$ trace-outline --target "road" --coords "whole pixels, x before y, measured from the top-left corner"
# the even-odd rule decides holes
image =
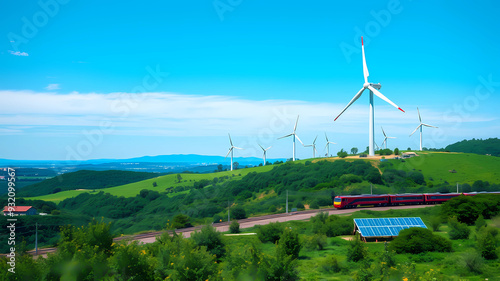
[[[408,206],[398,206],[378,207],[366,208],[344,209],[337,209],[333,208],[325,209],[300,211],[288,214],[277,214],[255,217],[239,220],[240,229],[250,228],[256,225],[264,225],[273,222],[283,222],[295,220],[306,220],[317,214],[319,212],[327,212],[331,215],[339,215],[351,213],[362,210],[381,211],[385,211],[393,209],[409,209],[431,207],[434,205],[412,205]],[[116,242],[126,239],[130,239],[132,241],[138,241],[145,244],[156,242],[156,236],[161,235],[165,231],[158,231],[156,232],[152,232],[134,235],[121,236],[113,239]],[[192,232],[201,229],[202,225],[201,226],[193,227],[175,230],[178,233],[182,233],[185,238],[190,237]],[[229,230],[229,222],[215,223],[213,225],[219,232],[225,232]],[[55,252],[57,248],[44,248],[38,250],[38,256],[42,256],[46,257],[47,253]],[[35,256],[35,251],[33,250],[27,252]]]

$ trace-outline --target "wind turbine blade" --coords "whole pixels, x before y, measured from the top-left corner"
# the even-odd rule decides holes
[[[318,136],[317,135],[313,142],[314,145],[316,141],[316,140]]]
[[[228,134],[231,146],[233,146],[233,145],[229,132]]]
[[[325,131],[325,136],[327,143],[329,141],[327,135]]]
[[[382,127],[381,128],[384,136],[386,137],[386,135]]]
[[[263,151],[265,151],[263,147],[259,144],[258,144]]]
[[[381,93],[373,87],[370,85],[369,84],[368,89],[369,89],[380,98],[387,102],[396,108],[402,111],[402,112],[406,112],[405,111],[401,109],[401,108],[391,101]]]
[[[294,135],[293,133],[279,138],[277,139],[281,139]]]
[[[386,137],[389,139],[395,139],[397,137]]]
[[[410,136],[414,134],[422,125],[421,123],[418,127],[417,125],[417,127],[410,135]]]
[[[298,116],[294,127],[293,133],[295,133],[299,118],[299,114]]]
[[[438,127],[430,125],[424,123],[420,123],[423,125],[429,127],[438,128]]]
[[[418,107],[417,106],[417,110],[419,118],[420,123],[422,123],[421,118]]]
[[[243,150],[245,149],[241,148],[233,146],[233,148],[240,149],[238,150]]]
[[[336,144],[338,143],[330,142],[328,143],[332,144]]]
[[[359,98],[365,89],[364,86],[353,98],[349,103],[341,112],[334,120],[335,122],[340,116],[341,115],[342,115],[345,110]]]
[[[265,150],[265,151],[269,150],[272,146],[271,146],[266,149]]]
[[[229,155],[233,148],[234,147],[231,147],[228,152],[226,156],[225,155],[225,159],[226,159],[228,155]]]
[[[303,146],[304,144],[300,139],[298,136],[298,135],[295,134],[295,136],[299,141]]]
[[[330,142],[327,142],[324,149],[326,149],[328,147],[329,143]]]
[[[362,47],[362,52],[363,68],[363,72],[365,83],[368,83],[368,79],[369,73],[366,62],[365,55],[363,39],[363,37],[361,37]]]

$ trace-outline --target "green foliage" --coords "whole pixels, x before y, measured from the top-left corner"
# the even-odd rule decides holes
[[[459,152],[480,154],[484,155],[489,154],[493,156],[500,156],[500,139],[496,138],[490,138],[485,140],[479,139],[473,139],[471,140],[465,140],[446,146],[446,151]]]
[[[154,271],[155,263],[135,240],[131,243],[126,242],[118,245],[115,250],[113,255],[110,259],[110,266],[112,269],[112,275],[119,280],[154,280]]]
[[[298,236],[298,233],[296,231],[289,228],[285,228],[280,238],[278,243],[278,247],[277,251],[281,251],[283,254],[283,256],[290,256],[294,259],[297,259],[299,257],[299,253],[302,246]]]
[[[465,223],[472,226],[481,213],[481,208],[474,197],[475,196],[463,196],[463,195],[454,198],[444,203],[442,207],[442,212],[443,216],[448,217],[456,217],[457,220],[462,223]]]
[[[475,251],[469,251],[464,254],[461,257],[458,262],[459,267],[465,269],[469,272],[474,273],[482,273],[482,269],[484,264],[484,260],[481,256],[480,254]]]
[[[231,209],[231,217],[238,220],[247,218],[247,216],[245,210],[242,206],[236,206],[232,208]]]
[[[488,260],[498,259],[497,248],[497,244],[498,242],[496,237],[498,234],[498,229],[491,227],[483,227],[478,231],[477,237],[478,249],[482,257]]]
[[[397,148],[394,149],[394,154],[397,155],[401,154],[400,153],[399,149]]]
[[[257,228],[257,236],[259,240],[263,243],[268,242],[270,242],[274,244],[279,240],[284,230],[284,229],[283,225],[277,222],[273,223],[272,222],[266,225],[258,225]]]
[[[459,222],[456,217],[453,217],[448,220],[448,224],[450,229],[449,233],[450,239],[454,240],[461,239],[468,239],[468,238],[470,234],[470,230],[467,225],[467,224]]]
[[[219,261],[225,256],[226,252],[225,245],[222,240],[222,234],[213,227],[209,225],[205,225],[200,231],[196,231],[192,234],[192,238],[195,243],[198,247],[204,246],[210,254],[215,255]]]
[[[351,149],[351,153],[355,155],[356,154],[358,153],[358,148],[354,147],[352,148]]]
[[[300,201],[296,203],[296,208],[299,209],[304,209],[305,208],[303,204],[302,205],[302,201],[301,203]]]
[[[312,232],[316,234],[322,234],[328,237],[332,237],[340,235],[347,235],[351,234],[352,230],[352,220],[348,218],[345,218],[333,215],[329,215],[325,212],[321,212],[311,218],[312,228]]]
[[[60,191],[81,189],[99,189],[117,186],[152,178],[157,177],[157,173],[136,172],[112,170],[108,171],[96,171],[82,170],[75,172],[67,173],[23,188],[18,192],[17,196],[37,196],[51,194],[58,187]]]
[[[240,232],[240,224],[237,222],[239,221],[233,220],[230,225],[230,229],[229,227],[230,233],[231,233],[235,234]]]
[[[483,215],[480,215],[477,220],[476,219],[475,226],[476,232],[479,232],[482,228],[487,226],[486,222]]]
[[[393,151],[389,149],[382,149],[377,151],[374,153],[381,155],[392,155],[393,153]]]
[[[320,263],[320,269],[328,273],[337,273],[341,271],[343,269],[342,268],[337,259],[335,256],[330,256],[326,258]]]
[[[439,228],[442,222],[441,218],[438,216],[433,216],[429,221],[429,223],[433,231],[435,232],[439,231]]]
[[[358,262],[366,257],[368,253],[366,247],[365,249],[364,244],[361,240],[358,234],[350,241],[349,246],[347,253],[347,260],[350,261],[354,262]]]
[[[188,227],[192,226],[190,222],[190,218],[186,215],[182,214],[177,214],[173,219],[172,223],[172,227],[176,229]]]
[[[438,235],[434,235],[430,230],[424,228],[416,227],[411,227],[413,228],[404,229],[400,231],[398,236],[391,242],[389,248],[397,253],[407,253],[416,254],[424,252],[432,251],[443,252],[450,252],[452,249],[452,243],[445,238]]]
[[[319,209],[320,207],[317,201],[315,200],[310,204],[309,208],[312,209]]]
[[[348,156],[348,153],[342,149],[338,152],[337,151],[337,156],[341,158],[344,158]]]
[[[303,243],[305,248],[309,250],[323,250],[327,245],[327,236],[323,234],[315,234],[311,236],[306,236]]]

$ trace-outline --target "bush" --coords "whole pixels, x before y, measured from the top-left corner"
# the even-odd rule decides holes
[[[364,259],[367,255],[367,250],[364,246],[364,245],[359,236],[360,235],[355,235],[354,239],[350,241],[349,246],[347,253],[347,260],[350,261],[357,262]]]
[[[296,204],[296,208],[299,209],[304,209],[304,205],[300,202],[297,202]]]
[[[172,227],[176,229],[188,227],[192,226],[190,222],[190,218],[186,215],[182,214],[178,214],[173,218],[172,223]]]
[[[475,227],[477,232],[481,230],[482,227],[486,227],[487,225],[484,219],[483,215],[480,215],[476,221],[475,223]]]
[[[475,273],[482,273],[482,269],[484,262],[483,258],[475,251],[469,251],[464,254],[458,262],[460,267],[465,269],[470,272]]]
[[[257,228],[257,236],[259,240],[263,243],[268,242],[270,242],[274,244],[279,240],[281,235],[283,232],[284,228],[280,223],[276,222],[274,223],[270,223],[266,225],[258,225]]]
[[[216,256],[219,261],[223,256],[224,257],[226,252],[225,245],[222,241],[222,233],[218,232],[215,228],[209,225],[205,225],[199,232],[195,231],[191,236],[193,240],[198,247],[205,246],[208,252],[213,255],[217,255]]]
[[[306,237],[304,240],[304,247],[309,250],[322,250],[326,247],[327,243],[327,236],[323,234],[314,234],[314,235]]]
[[[240,224],[235,220],[234,219],[230,225],[230,233],[239,233],[240,231]]]
[[[448,224],[450,228],[449,235],[451,240],[464,239],[468,239],[470,233],[470,229],[468,227],[465,223],[460,223],[456,218],[452,218],[448,220]]]
[[[437,216],[433,216],[429,221],[429,223],[433,231],[435,232],[439,231],[439,228],[441,224],[441,218]]]
[[[456,217],[459,222],[464,223],[468,225],[473,225],[481,213],[481,207],[477,203],[473,197],[476,196],[458,196],[444,203],[442,207],[442,212],[443,216],[448,217]]]
[[[231,217],[238,220],[247,218],[245,210],[240,206],[236,206],[231,209]]]
[[[312,209],[319,209],[320,206],[319,205],[317,201],[313,201],[310,205],[309,208]]]
[[[136,240],[131,243],[124,243],[119,245],[116,249],[113,256],[110,259],[110,267],[112,268],[113,276],[119,280],[154,280],[154,263],[149,255],[144,255],[142,252],[142,248]]]
[[[341,271],[342,269],[342,268],[339,264],[337,258],[334,256],[329,256],[331,257],[327,257],[324,261],[320,263],[320,269],[321,269],[326,272],[331,273],[337,273]]]
[[[432,251],[443,252],[450,252],[452,248],[452,243],[445,238],[438,235],[434,235],[430,230],[424,228],[416,227],[412,227],[410,228],[401,230],[396,238],[390,244],[389,248],[399,254],[402,253],[407,253],[416,254],[424,252]]]
[[[280,238],[278,243],[278,247],[277,251],[281,251],[284,255],[285,256],[292,256],[293,259],[297,259],[299,257],[299,253],[302,246],[299,239],[298,234],[297,232],[289,228],[285,228]]]
[[[479,250],[482,257],[488,260],[492,260],[498,258],[497,252],[496,249],[497,240],[495,236],[498,234],[498,230],[494,228],[490,227],[483,227],[480,231],[477,236],[478,244],[478,250]]]

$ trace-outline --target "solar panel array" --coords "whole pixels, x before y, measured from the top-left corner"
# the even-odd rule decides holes
[[[358,219],[354,219],[354,223],[356,224],[358,229],[363,237],[376,237],[393,236],[397,236],[401,230],[406,229],[412,227],[418,227],[427,228],[423,222],[420,217],[410,217],[406,218],[378,218]]]

